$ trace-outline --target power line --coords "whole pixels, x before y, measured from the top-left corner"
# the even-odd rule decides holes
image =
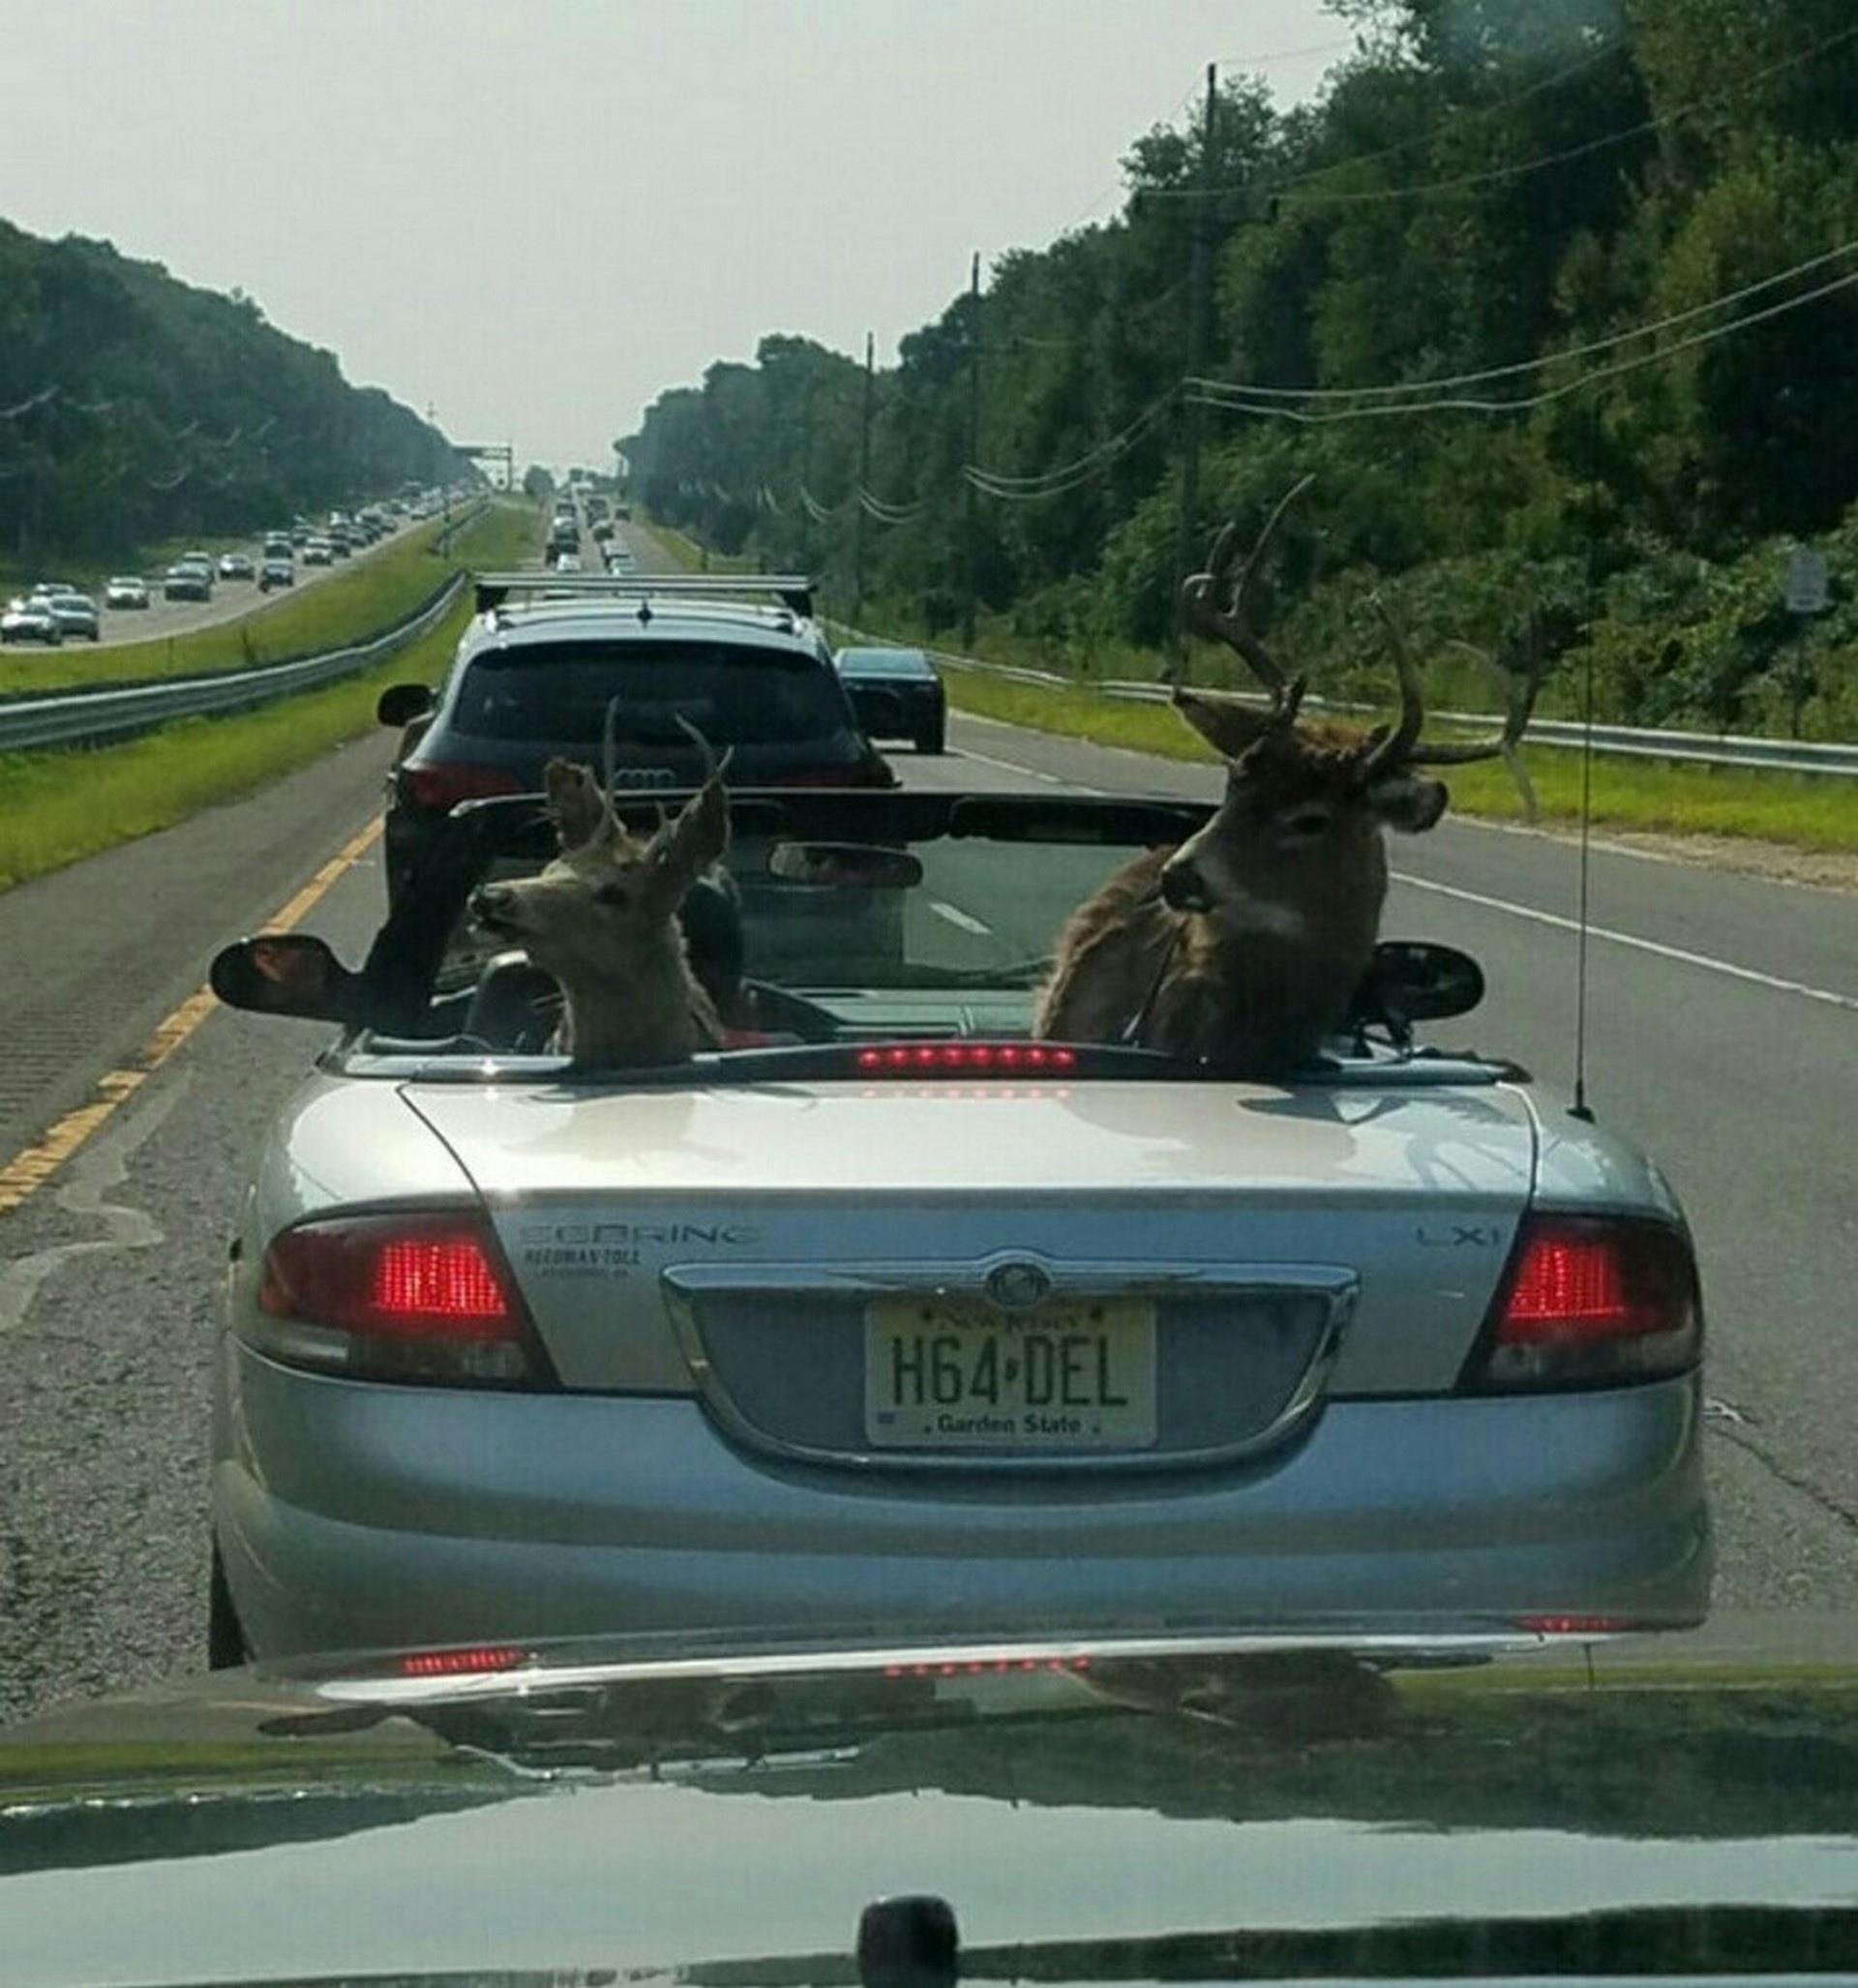
[[[1694,320],[1797,278],[1858,251],[1857,238],[1777,273],[1680,312],[1569,347],[1500,366],[1450,376],[1356,387],[1288,388],[1197,377],[1186,380],[1188,389],[1229,393],[1251,399],[1297,401],[1337,401],[1412,396],[1536,372],[1546,365],[1582,357]]]
[[[1563,400],[1602,380],[1619,377],[1739,332],[1749,326],[1781,316],[1858,284],[1858,270],[1853,270],[1799,295],[1745,315],[1727,324],[1693,333],[1657,350],[1588,370],[1573,379],[1533,394],[1503,399],[1450,397],[1367,407],[1313,410],[1277,404],[1259,404],[1193,392],[1201,404],[1315,425],[1437,411],[1507,412],[1527,410]]]
[[[1696,112],[1729,103],[1774,75],[1813,61],[1858,35],[1857,23],[1748,75],[1732,88],[1691,101],[1633,125],[1601,135],[1580,143],[1503,166],[1397,187],[1304,193],[1295,191],[1358,162],[1348,160],[1291,180],[1210,189],[1159,189],[1146,192],[1145,199],[1215,198],[1241,193],[1253,193],[1298,205],[1378,203],[1443,193],[1470,191],[1528,175],[1552,166],[1573,161],[1665,128]]]
[[[1133,445],[1172,404],[1179,389],[1178,383],[1144,408],[1121,431],[1074,461],[1044,472],[1023,477],[991,471],[973,464],[963,465],[963,477],[988,495],[1009,497],[1056,494],[1056,486],[1073,487],[1077,481],[1086,480]]]

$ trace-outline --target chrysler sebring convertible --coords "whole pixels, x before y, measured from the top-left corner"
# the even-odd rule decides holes
[[[1064,917],[1131,855],[1191,835],[1210,812],[1190,802],[1036,795],[780,790],[731,796],[730,882],[686,927],[693,966],[730,1023],[720,1046],[665,1068],[599,1069],[557,1053],[558,992],[519,948],[478,919],[488,885],[537,871],[554,853],[535,797],[463,804],[356,966],[307,934],[240,941],[214,961],[213,985],[233,1005],[339,1026],[270,1132],[238,1225],[215,1375],[211,1652],[215,1660],[501,1638],[828,1627],[914,1635],[1218,1621],[1296,1625],[1367,1613],[1501,1634],[1546,1623],[1671,1626],[1704,1615],[1712,1560],[1699,1458],[1701,1305],[1685,1218],[1654,1163],[1457,1037],[1483,987],[1475,963],[1439,946],[1384,943],[1344,1030],[1284,1083],[1252,1083],[1140,1047],[1034,1039],[1033,1008]],[[649,833],[657,804],[631,798],[619,813]]]

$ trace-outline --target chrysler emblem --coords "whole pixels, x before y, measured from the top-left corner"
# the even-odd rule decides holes
[[[1041,1303],[1050,1293],[1053,1284],[1050,1276],[1037,1264],[1028,1261],[1010,1261],[999,1265],[989,1273],[985,1280],[986,1293],[1000,1307],[1016,1310],[1027,1309]]]

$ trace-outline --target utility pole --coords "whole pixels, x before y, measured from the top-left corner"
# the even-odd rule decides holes
[[[861,617],[864,599],[868,517],[865,495],[869,488],[874,379],[874,334],[867,330],[861,418],[859,478],[854,524],[854,619]]]
[[[809,371],[803,398],[802,462],[800,483],[800,564],[803,572],[811,576],[813,528],[811,478],[813,456],[814,411],[816,377]]]
[[[975,251],[971,265],[970,359],[970,397],[967,441],[967,464],[972,467],[977,464],[980,411],[980,255]],[[971,476],[965,478],[966,583],[962,629],[964,648],[972,649],[975,637],[979,560],[977,489]]]
[[[1185,374],[1192,378],[1204,372],[1210,314],[1211,241],[1211,209],[1214,181],[1214,138],[1216,108],[1216,64],[1208,63],[1201,163],[1202,197],[1196,202],[1191,245]],[[1192,565],[1198,525],[1202,410],[1184,388],[1179,416],[1182,450],[1181,490],[1174,567],[1173,666],[1177,676],[1184,669],[1185,648],[1180,602],[1181,588]]]

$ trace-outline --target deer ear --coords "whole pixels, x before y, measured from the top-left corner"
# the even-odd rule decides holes
[[[649,850],[650,858],[686,887],[726,853],[729,841],[728,797],[719,777],[713,775],[684,806],[674,820],[654,833]]]
[[[1423,832],[1433,828],[1444,815],[1449,799],[1448,790],[1442,782],[1400,771],[1373,781],[1366,790],[1366,798],[1377,819],[1386,827],[1404,832]]]
[[[554,758],[545,768],[545,788],[549,811],[555,825],[559,846],[565,852],[583,847],[603,835],[612,820],[607,798],[596,776],[587,767]]]
[[[1267,708],[1241,700],[1235,695],[1176,685],[1172,700],[1176,709],[1220,755],[1235,760],[1272,727],[1272,713]]]

